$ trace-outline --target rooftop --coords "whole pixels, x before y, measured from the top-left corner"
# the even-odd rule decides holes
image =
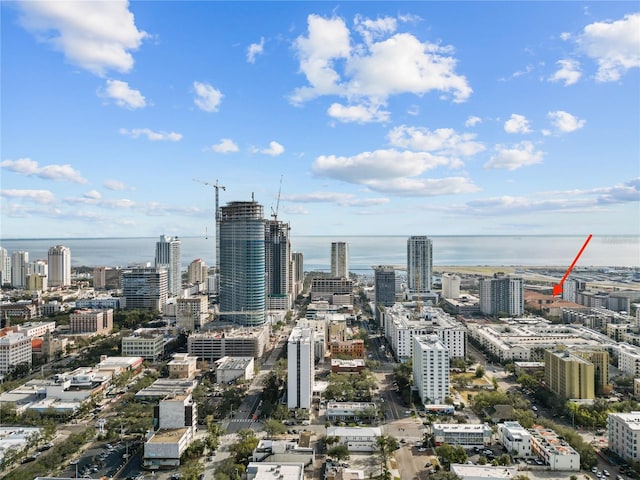
[[[189,428],[183,427],[184,428],[168,429],[161,429],[155,432],[155,433],[148,441],[148,443],[173,443],[177,442],[185,435]]]

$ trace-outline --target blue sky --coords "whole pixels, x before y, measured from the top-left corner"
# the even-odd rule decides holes
[[[216,2],[2,2],[1,225],[0,238],[198,235],[214,232],[213,189],[194,180],[224,185],[220,203],[255,198],[269,214],[275,207],[282,177],[278,218],[291,224],[293,235],[620,234],[640,234],[640,13],[637,2]]]

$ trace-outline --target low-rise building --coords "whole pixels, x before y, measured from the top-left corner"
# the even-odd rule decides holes
[[[233,382],[238,379],[243,380],[251,380],[254,376],[254,371],[255,365],[253,357],[234,357],[226,356],[215,362],[217,365],[216,374],[217,384]]]
[[[487,479],[492,480],[509,480],[518,477],[518,472],[516,467],[511,467],[487,465],[452,464],[450,466],[450,472],[458,476],[462,480],[483,480]]]
[[[607,423],[608,439],[609,449],[617,454],[626,460],[640,462],[640,452],[639,448],[640,440],[640,411],[626,413],[612,413],[608,414]]]
[[[558,436],[553,430],[539,426],[535,426],[528,431],[531,435],[531,447],[532,453],[536,455],[553,471],[580,471],[580,456],[563,438]]]
[[[187,342],[188,353],[197,357],[201,360],[214,361],[226,356],[251,356],[255,358],[261,357],[269,340],[269,327],[266,323],[264,326],[249,328],[239,328],[236,326],[230,326],[218,330],[201,333],[196,333],[189,335]]]
[[[350,340],[340,341],[336,340],[330,341],[329,346],[332,357],[337,356],[343,356],[353,358],[364,358],[365,350],[364,340],[360,339]]]
[[[246,472],[246,480],[304,480],[304,464],[300,463],[277,463],[267,462],[263,463],[259,462],[251,462],[247,465]]]
[[[326,406],[326,416],[328,421],[335,422],[357,422],[364,421],[369,422],[377,417],[377,413],[378,411],[375,403],[371,402],[335,402],[329,401]]]
[[[20,364],[32,364],[32,340],[24,334],[10,331],[5,335],[0,338],[0,373],[8,373],[15,367]]]
[[[286,463],[290,462],[297,463],[301,463],[306,466],[313,465],[315,456],[313,447],[301,447],[296,441],[282,440],[261,439],[253,452],[252,460],[255,462],[272,463]]]
[[[155,334],[135,334],[133,335],[123,337],[121,343],[123,356],[138,356],[144,358],[145,360],[156,361],[163,357],[164,351],[164,337],[161,333]]]
[[[80,309],[69,315],[70,329],[71,333],[76,334],[106,334],[111,333],[113,326],[113,309],[98,310],[92,309]]]
[[[526,458],[532,456],[531,443],[531,435],[528,430],[523,427],[517,422],[510,421],[498,425],[498,433],[500,441],[509,454],[513,457]]]
[[[197,374],[197,357],[191,355],[187,353],[175,353],[172,360],[168,362],[169,374],[169,378],[174,379],[191,379]]]
[[[334,437],[338,438],[338,444],[346,446],[350,452],[372,452],[377,450],[376,444],[377,438],[381,436],[381,429],[378,427],[327,427],[327,437]]]
[[[48,332],[53,333],[56,327],[56,323],[53,321],[48,322],[27,322],[20,325],[16,325],[16,331],[22,333],[31,338],[36,337],[40,337],[44,336]]]
[[[492,441],[492,429],[486,424],[434,424],[432,426],[433,439],[436,446],[446,443],[452,445],[458,444],[467,447],[491,445]]]
[[[331,359],[331,373],[358,373],[362,371],[366,368],[365,360],[360,358],[354,359]]]
[[[135,398],[139,400],[161,400],[169,395],[178,393],[186,395],[192,393],[199,383],[196,380],[191,378],[183,379],[178,378],[174,379],[166,378],[160,378],[151,385],[139,391],[135,394]]]

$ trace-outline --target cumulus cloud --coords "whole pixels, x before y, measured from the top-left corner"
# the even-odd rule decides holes
[[[136,27],[133,14],[128,9],[129,4],[128,0],[113,0],[96,2],[76,2],[29,1],[16,3],[22,14],[20,21],[23,27],[36,36],[39,41],[49,44],[56,50],[64,54],[68,62],[100,76],[109,70],[129,72],[135,63],[131,52],[137,50],[148,34]]]
[[[136,139],[142,136],[146,137],[149,141],[167,141],[176,142],[181,140],[183,136],[181,134],[174,132],[154,131],[150,129],[146,128],[137,128],[129,130],[122,128],[118,130],[120,134]]]
[[[333,103],[327,111],[330,117],[332,117],[344,123],[353,122],[358,123],[381,122],[387,122],[390,118],[390,111],[380,110],[379,106],[355,105],[346,106],[338,103]]]
[[[217,153],[229,153],[238,152],[239,148],[237,144],[232,140],[227,138],[222,138],[220,142],[211,146],[210,150]]]
[[[532,142],[524,141],[511,147],[500,145],[495,145],[496,152],[484,166],[487,169],[506,169],[511,171],[526,166],[542,163],[545,153],[536,149]]]
[[[8,189],[0,190],[0,196],[10,199],[26,200],[35,202],[41,204],[51,204],[55,203],[55,197],[53,193],[47,190],[30,190]]]
[[[368,182],[376,180],[387,180],[406,176],[413,177],[440,166],[447,165],[451,162],[447,157],[433,155],[427,152],[400,151],[392,149],[363,152],[350,157],[330,155],[324,155],[317,157],[312,166],[312,170],[317,176],[332,178],[352,183],[368,184]]]
[[[264,37],[261,37],[259,43],[253,43],[248,47],[247,52],[247,62],[254,63],[256,56],[261,55],[264,49]]]
[[[476,116],[469,116],[465,122],[465,127],[473,127],[481,123],[482,123],[482,119],[480,117]]]
[[[530,133],[531,131],[528,121],[525,116],[517,114],[512,114],[509,120],[505,121],[504,128],[505,132],[512,134],[517,133]]]
[[[83,184],[87,183],[87,180],[76,170],[70,164],[58,165],[54,164],[40,167],[38,162],[28,158],[23,158],[16,160],[4,160],[0,162],[0,167],[16,173],[28,176],[34,176],[45,180],[66,181]]]
[[[598,68],[596,80],[600,82],[616,81],[630,69],[640,67],[640,13],[627,14],[621,20],[597,22],[587,25],[576,40],[582,52],[597,62]]]
[[[218,109],[222,99],[223,95],[220,90],[216,89],[212,85],[196,81],[194,81],[193,86],[196,96],[194,100],[195,105],[202,110],[208,112],[216,112]]]
[[[567,112],[559,110],[557,111],[549,112],[547,116],[557,131],[564,133],[570,133],[583,128],[587,121],[578,118]]]
[[[94,200],[97,200],[101,198],[101,194],[96,190],[91,190],[87,192],[83,195],[86,198]]]
[[[98,92],[98,94],[103,98],[115,100],[116,105],[130,109],[144,108],[147,104],[145,98],[140,91],[130,88],[127,82],[107,79],[105,89]]]
[[[446,177],[444,178],[398,178],[387,181],[379,180],[367,182],[367,186],[372,190],[382,193],[398,196],[426,197],[447,195],[473,193],[481,189],[466,177]]]
[[[335,204],[339,206],[372,206],[385,204],[389,202],[389,199],[385,198],[357,198],[355,194],[334,192],[310,192],[310,193],[295,195],[283,195],[282,200],[290,202],[303,203],[326,203]]]
[[[308,31],[306,35],[299,36],[294,43],[300,70],[306,77],[308,85],[296,88],[290,98],[293,104],[299,105],[318,96],[330,95],[348,99],[350,106],[364,105],[364,108],[347,110],[337,107],[329,111],[342,119],[357,118],[361,121],[386,121],[387,116],[365,115],[367,111],[375,111],[386,103],[389,96],[407,93],[421,95],[434,91],[453,98],[453,102],[463,102],[473,93],[465,77],[455,73],[457,61],[452,55],[453,48],[434,43],[422,42],[412,34],[396,33],[397,23],[394,19],[387,17],[374,20],[358,17],[354,21],[356,30],[363,39],[362,43],[352,42],[351,33],[344,20],[338,17],[326,18],[313,14],[308,16]]]
[[[285,150],[282,145],[275,141],[271,141],[269,144],[269,147],[263,149],[253,148],[252,151],[254,153],[259,153],[272,156],[278,156],[282,154]]]
[[[398,147],[406,148],[418,151],[436,152],[441,155],[445,155],[453,157],[464,156],[472,156],[484,150],[484,145],[475,141],[476,135],[468,133],[460,134],[449,128],[443,128],[432,131],[426,128],[412,127],[403,125],[394,128],[389,132],[388,137],[392,145]],[[452,158],[451,166],[460,166],[458,161]]]
[[[581,77],[582,73],[580,69],[580,64],[577,60],[569,59],[565,59],[556,62],[559,68],[549,79],[549,81],[556,82],[563,81],[565,86],[569,86],[578,82]]]
[[[117,180],[109,179],[110,180],[106,180],[103,184],[104,187],[110,190],[117,191],[126,190],[132,188],[127,187],[125,183]]]

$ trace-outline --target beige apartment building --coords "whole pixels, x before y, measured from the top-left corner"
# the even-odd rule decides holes
[[[107,334],[111,332],[113,328],[113,309],[98,310],[88,309],[82,309],[70,314],[70,327],[71,333]]]
[[[563,398],[568,399],[595,399],[595,371],[594,364],[587,360],[560,348],[554,350],[545,350],[544,358],[545,366],[545,380],[548,387],[551,391]]]

